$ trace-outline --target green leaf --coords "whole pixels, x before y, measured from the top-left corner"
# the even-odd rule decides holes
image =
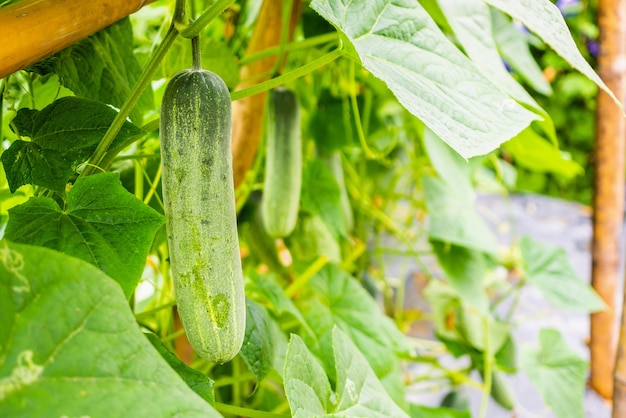
[[[539,105],[507,71],[497,49],[492,33],[490,9],[482,0],[439,0],[439,4],[443,11],[456,36],[458,41],[474,64],[487,78],[516,100],[544,113]]]
[[[77,95],[109,104],[121,108],[142,73],[142,68],[134,54],[132,26],[128,18],[124,18],[116,23],[73,45],[57,54],[58,58],[55,65],[55,70],[63,84]],[[131,113],[131,118],[137,125],[141,123],[143,114],[154,109],[154,101],[151,89],[149,85],[140,97],[136,107]]]
[[[191,389],[209,404],[214,405],[215,403],[213,381],[205,374],[188,366],[184,363],[162,343],[160,339],[153,333],[144,334],[152,345],[169,365],[183,380]]]
[[[404,2],[400,4],[390,0],[382,0],[374,3],[352,2],[337,0],[313,0],[310,6],[346,35],[356,51],[355,55],[372,74],[386,82],[400,102],[404,106],[442,139],[465,158],[488,153],[519,132],[537,117],[503,93],[483,75],[476,68],[446,37],[418,2]]]
[[[0,240],[0,308],[3,319],[0,326],[0,416],[17,418],[59,416],[121,417],[128,416],[173,417],[220,417],[215,410],[189,388],[161,357],[141,333],[119,285],[93,266],[83,261],[45,248],[15,244]]]
[[[246,319],[246,326],[244,339],[240,354],[246,364],[258,382],[262,381],[273,367],[275,356],[274,342],[272,338],[270,324],[270,319],[264,307],[257,304],[250,299],[246,299],[246,306],[247,310]]]
[[[542,329],[539,336],[540,348],[525,347],[521,354],[521,366],[532,382],[538,389],[547,405],[551,407],[557,417],[562,418],[583,418],[584,414],[583,396],[588,365],[573,349],[568,346],[560,333],[554,329]]]
[[[333,235],[323,220],[318,216],[311,216],[307,214],[300,217],[295,229],[288,239],[288,245],[293,257],[298,260],[311,261],[322,255],[326,257],[329,261],[339,264],[341,261],[341,249],[337,240]]]
[[[410,407],[410,414],[411,418],[471,418],[470,412],[466,410],[458,410],[447,408],[441,407],[437,408],[411,404]]]
[[[41,110],[20,109],[12,122],[20,136],[31,137],[31,142],[16,140],[2,155],[1,159],[12,193],[22,185],[29,184],[41,186],[63,193],[69,178],[75,171],[78,165],[87,160],[95,149],[118,112],[103,104],[92,100],[75,97],[62,97]],[[125,122],[110,148],[116,149],[122,146],[126,141],[144,132],[129,122]]]
[[[489,332],[490,347],[495,354],[507,346],[510,335],[510,325],[498,321],[487,313],[481,312],[475,308],[464,303],[462,298],[449,286],[439,280],[431,280],[423,293],[432,307],[433,316],[437,336],[445,342],[452,342],[459,351],[454,353],[457,356],[470,353],[474,350],[482,353],[485,349],[485,334]]]
[[[355,345],[348,335],[335,326],[332,333],[335,362],[337,366],[337,375],[336,392],[338,400],[338,404],[333,414],[329,415],[335,417],[360,417],[364,418],[373,417],[387,418],[396,417],[409,417],[406,413],[397,406],[387,394],[362,353]]]
[[[347,234],[341,204],[341,193],[338,185],[332,173],[321,159],[316,159],[308,162],[303,174],[303,183],[301,199],[301,206],[303,210],[320,217],[324,222],[335,237],[338,238]]]
[[[448,281],[452,287],[463,300],[467,304],[475,307],[481,312],[486,313],[488,308],[488,300],[484,289],[483,280],[487,272],[487,266],[485,255],[478,251],[437,241],[431,241],[431,245],[441,266],[446,274]]]
[[[527,128],[519,134],[502,145],[502,149],[509,153],[517,165],[539,173],[550,173],[562,177],[567,180],[571,180],[575,177],[584,174],[584,169],[576,162],[566,158],[557,147],[550,143],[540,136],[531,128]]]
[[[144,204],[123,188],[117,175],[109,173],[95,175],[80,179],[68,193],[65,208],[61,209],[54,200],[46,197],[33,197],[23,204],[9,210],[9,219],[4,237],[15,242],[51,248],[79,258],[96,266],[120,283],[128,298],[133,292],[141,276],[147,255],[156,232],[164,222],[163,217],[150,207]]]
[[[485,222],[474,210],[474,202],[461,195],[457,194],[456,190],[440,179],[429,175],[423,175],[422,181],[429,217],[428,231],[430,240],[440,241],[495,255],[497,247],[497,240]]]
[[[284,368],[284,387],[293,418],[312,418],[322,416],[330,409],[331,401],[331,388],[325,373],[319,362],[311,353],[300,337],[292,333],[288,348]]]
[[[519,21],[541,38],[572,66],[590,79],[606,92],[615,102],[618,106],[622,107],[621,102],[606,85],[595,72],[592,67],[584,58],[578,49],[563,17],[556,5],[549,0],[528,0],[521,2],[505,0],[485,0],[486,3],[506,13]]]
[[[303,326],[303,332],[310,336],[314,335],[301,313],[290,298],[286,296],[283,290],[277,282],[271,276],[259,274],[254,274],[251,281],[246,283],[246,293],[257,300],[266,304],[269,310],[279,317],[283,315],[289,315],[297,320],[299,324]]]
[[[335,326],[332,331],[332,349],[337,376],[336,393],[332,393],[330,385],[324,371],[317,360],[310,352],[304,342],[297,335],[292,335],[285,364],[285,391],[294,417],[335,417],[386,418],[397,417],[408,418],[408,415],[397,406],[386,393],[382,385],[361,353],[348,336]]]
[[[440,178],[450,187],[454,189],[455,194],[470,202],[474,201],[475,195],[471,180],[471,169],[470,164],[457,153],[447,144],[440,139],[433,131],[425,127],[424,129],[423,140],[431,163],[436,170]]]
[[[546,299],[559,308],[576,311],[593,312],[605,309],[605,304],[590,286],[581,280],[571,265],[567,254],[563,248],[543,244],[525,236],[520,243],[521,253],[525,268],[525,277],[528,282],[540,290]]]
[[[552,90],[550,84],[545,78],[542,71],[530,51],[527,39],[527,35],[516,28],[513,22],[498,10],[491,9],[492,24],[492,28],[495,41],[501,54],[510,66],[536,91],[544,95],[552,95]]]
[[[397,361],[397,356],[408,352],[410,347],[406,338],[397,328],[391,319],[385,316],[376,302],[367,292],[359,282],[335,265],[327,265],[308,282],[308,291],[296,300],[296,303],[320,344],[317,353],[331,353],[331,330],[336,326],[346,332],[363,353],[377,376],[381,377],[394,371]],[[328,373],[333,370],[328,358],[324,358],[324,365]]]

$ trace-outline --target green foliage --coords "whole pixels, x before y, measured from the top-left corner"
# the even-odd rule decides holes
[[[83,261],[52,250],[34,246],[14,244],[2,239],[0,243],[0,298],[2,302],[3,320],[0,329],[0,345],[3,361],[0,367],[0,415],[13,417],[56,416],[122,416],[126,415],[164,417],[182,414],[192,417],[215,417],[219,416],[211,406],[194,393],[143,336],[133,317],[120,286],[96,267]],[[47,326],[41,322],[43,318],[51,319]],[[150,399],[146,403],[137,400]]]
[[[104,272],[119,282],[128,298],[132,294],[139,280],[155,233],[163,224],[163,217],[128,193],[122,186],[116,174],[99,174],[78,180],[67,195],[67,203],[62,208],[53,199],[46,197],[33,197],[23,204],[11,209],[9,221],[6,226],[5,237],[14,242],[51,248],[86,261],[98,267]]]
[[[70,177],[81,163],[85,162],[93,152],[116,115],[115,111],[102,103],[76,97],[64,97],[55,101],[41,110],[23,108],[18,111],[12,122],[12,127],[21,136],[29,137],[31,141],[16,140],[2,155],[2,161],[12,193],[24,184],[31,184],[44,187],[63,193]],[[135,139],[144,133],[128,121],[124,125],[111,147],[119,150],[129,139]]]
[[[525,286],[534,286],[558,309],[592,313],[605,308],[601,300],[575,273],[564,250],[523,237],[504,249],[474,203],[480,192],[534,190],[588,200],[590,135],[597,88],[606,88],[591,68],[592,54],[580,45],[597,37],[592,5],[572,18],[578,23],[571,35],[558,9],[547,0],[513,2],[497,0],[348,2],[339,0],[313,0],[296,24],[294,40],[250,55],[246,51],[259,16],[260,1],[234,1],[200,32],[204,66],[223,78],[222,105],[206,106],[208,94],[191,103],[189,95],[166,98],[166,105],[190,104],[178,119],[157,118],[166,82],[192,63],[190,42],[179,35],[185,20],[220,11],[229,2],[192,0],[176,31],[165,32],[174,15],[173,4],[148,5],[135,15],[0,81],[0,238],[0,343],[0,416],[120,416],[377,417],[464,418],[489,416],[488,397],[508,408],[517,406],[505,374],[525,372],[557,417],[581,416],[586,365],[556,330],[541,330],[538,347],[515,338],[517,300]],[[281,84],[297,92],[302,114],[302,188],[294,231],[283,239],[271,238],[261,226],[259,198],[267,163],[262,151],[237,192],[237,222],[208,241],[169,246],[163,222],[162,173],[173,199],[185,192],[196,204],[198,224],[181,215],[180,226],[223,227],[225,200],[208,188],[208,180],[228,184],[231,168],[214,169],[229,160],[230,114],[226,115],[227,89],[240,98]],[[176,302],[170,270],[176,272],[181,260],[198,260],[210,281],[224,287],[240,258],[245,279],[245,326],[242,349],[232,360],[220,365],[187,350]],[[446,396],[438,408],[408,404],[407,393],[414,382]],[[182,120],[196,124],[183,129],[176,151],[160,154],[160,139]],[[241,71],[243,66],[278,55],[280,64],[264,75]],[[417,319],[429,322],[438,341],[406,337]],[[483,390],[478,416],[463,397],[466,385]],[[426,285],[419,309],[407,303],[416,297],[406,292],[411,279]],[[233,264],[214,253],[215,244],[231,243]],[[173,155],[187,176],[168,183]],[[213,128],[224,130],[219,144],[211,140]],[[202,297],[192,303],[199,312],[208,310]],[[221,152],[196,162],[218,145]],[[450,354],[463,366],[449,366]],[[279,164],[276,173],[290,176]],[[269,84],[254,84],[270,76]]]
[[[578,354],[568,346],[559,332],[553,329],[542,329],[539,336],[539,348],[526,348],[521,355],[521,366],[538,389],[547,403],[559,418],[572,417],[584,417],[583,396],[587,364]],[[570,390],[559,390],[560,385],[566,385]]]

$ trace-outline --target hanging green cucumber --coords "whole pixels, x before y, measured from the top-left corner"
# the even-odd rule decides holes
[[[273,237],[284,237],[290,234],[296,226],[302,181],[302,143],[300,127],[300,111],[298,101],[294,92],[284,87],[280,87],[272,91],[269,96],[266,123],[266,164],[263,197],[261,203],[261,214],[264,226],[268,234]]]
[[[193,41],[194,67],[177,73],[169,82],[163,96],[160,123],[163,195],[171,266],[178,309],[187,336],[193,348],[201,357],[217,363],[223,363],[233,358],[240,350],[244,337],[246,308],[242,270],[238,241],[231,154],[231,103],[229,91],[221,78],[212,72],[202,70],[198,50],[197,39]]]

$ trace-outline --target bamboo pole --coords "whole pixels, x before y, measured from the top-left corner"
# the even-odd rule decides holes
[[[591,314],[590,345],[591,371],[590,376],[590,385],[598,394],[608,400],[613,394],[613,378],[616,350],[616,311],[615,294],[620,278],[620,241],[623,221],[624,201],[624,183],[625,121],[621,111],[606,93],[599,91],[597,98],[594,203],[592,259],[592,285],[607,305],[607,310]],[[598,65],[598,74],[623,103],[625,97],[626,45],[625,15],[626,0],[598,0],[598,23],[600,31]],[[620,370],[626,367],[621,359]]]
[[[133,13],[152,0],[94,0],[86,2],[85,0],[23,0],[0,9],[0,79],[61,50]]]

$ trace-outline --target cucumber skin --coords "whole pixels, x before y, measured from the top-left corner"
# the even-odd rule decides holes
[[[294,92],[285,88],[277,88],[270,93],[267,112],[266,127],[266,164],[263,195],[261,203],[261,215],[266,232],[273,238],[286,237],[294,230],[297,219],[302,181],[302,146],[299,103]]]
[[[237,355],[243,343],[246,309],[243,277],[238,241],[231,152],[231,103],[229,91],[220,77],[208,71],[191,69],[182,71],[173,76],[167,86],[163,97],[160,122],[163,196],[171,266],[179,314],[191,345],[199,356],[217,363],[224,363]]]

